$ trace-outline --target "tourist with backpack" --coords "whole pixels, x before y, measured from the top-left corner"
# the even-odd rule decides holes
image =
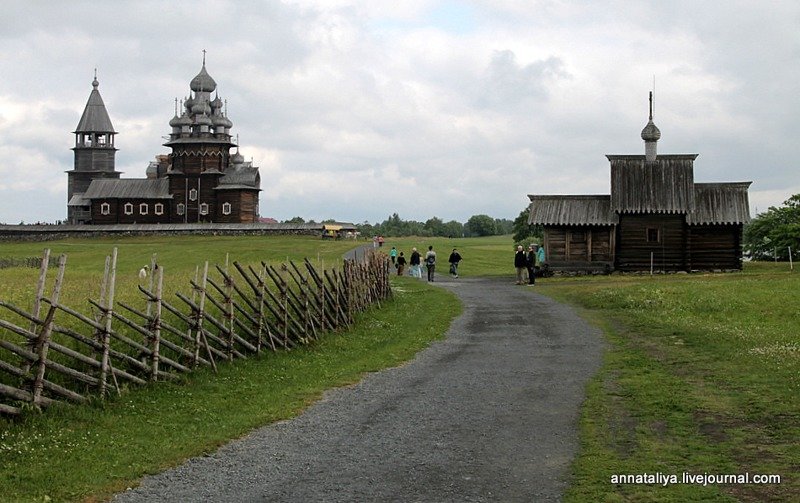
[[[434,250],[432,245],[428,247],[428,251],[425,257],[425,263],[427,270],[427,279],[430,283],[434,281],[434,276],[436,260],[436,254]]]

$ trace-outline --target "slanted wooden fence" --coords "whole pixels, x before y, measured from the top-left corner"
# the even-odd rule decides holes
[[[356,314],[391,297],[388,259],[384,254],[368,253],[360,261],[346,260],[341,268],[320,269],[307,260],[299,264],[289,261],[275,266],[264,262],[256,266],[227,261],[224,265],[198,267],[188,293],[175,293],[175,300],[164,297],[164,270],[153,256],[147,287],[139,286],[144,306],[139,307],[115,301],[117,248],[107,257],[98,300],[88,299],[93,315],[84,314],[59,302],[68,256],[60,255],[51,292],[44,292],[51,262],[49,249],[44,253],[32,309],[28,311],[0,299],[0,374],[0,414],[17,415],[27,406],[46,407],[57,402],[83,403],[93,396],[102,398],[131,384],[142,385],[150,381],[170,379],[199,367],[217,368],[218,363],[298,346],[318,339],[326,332],[344,329],[352,323]]]

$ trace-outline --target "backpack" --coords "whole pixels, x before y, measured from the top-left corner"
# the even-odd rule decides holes
[[[435,265],[435,260],[436,262],[435,255],[431,255],[427,257],[426,256],[425,262],[426,260],[426,265]]]

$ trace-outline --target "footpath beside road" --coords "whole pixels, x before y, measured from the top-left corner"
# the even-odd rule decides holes
[[[444,340],[433,344],[405,365],[369,375],[356,385],[331,391],[299,417],[261,428],[208,456],[191,459],[175,469],[144,479],[141,486],[116,496],[118,502],[172,501],[193,502],[358,502],[414,501],[423,502],[558,501],[568,484],[569,466],[578,449],[578,416],[587,381],[600,367],[603,343],[600,331],[580,319],[572,309],[536,293],[537,287],[516,286],[511,279],[464,278],[453,280],[439,273],[436,285],[455,291],[464,304],[464,313],[454,321]]]

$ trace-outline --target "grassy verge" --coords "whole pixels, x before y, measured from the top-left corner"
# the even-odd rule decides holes
[[[183,384],[161,383],[155,386],[133,390],[107,403],[81,407],[66,407],[43,414],[31,414],[22,422],[0,424],[0,497],[4,501],[96,501],[134,484],[142,476],[177,464],[186,458],[209,452],[232,438],[240,437],[255,427],[295,416],[320,397],[324,390],[358,381],[364,373],[398,365],[444,334],[453,318],[460,312],[460,304],[453,294],[409,278],[394,278],[395,299],[364,314],[347,334],[329,334],[311,346],[221,366],[219,374],[203,371],[188,376]],[[421,303],[429,307],[424,310],[416,309]]]
[[[749,264],[744,274],[734,274],[645,277],[610,277],[542,282],[544,293],[582,307],[583,313],[604,328],[609,345],[602,370],[590,383],[581,418],[582,450],[574,465],[574,481],[567,494],[566,501],[799,501],[800,433],[800,348],[797,335],[800,331],[800,277],[767,265]],[[704,485],[612,484],[613,474],[676,474],[680,480],[684,474],[781,474],[781,484],[715,484]]]

